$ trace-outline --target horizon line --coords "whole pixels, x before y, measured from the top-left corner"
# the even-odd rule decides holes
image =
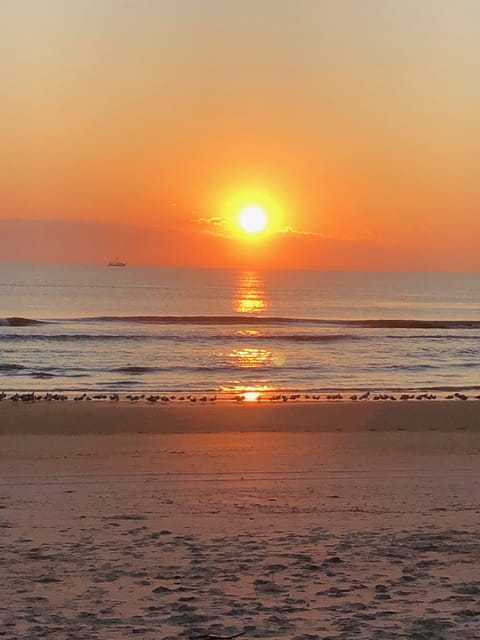
[[[130,263],[126,260],[125,268],[131,267],[138,268],[158,268],[181,269],[191,269],[209,271],[241,271],[245,272],[272,271],[288,271],[311,272],[334,273],[387,273],[410,274],[450,274],[479,275],[480,271],[446,270],[429,270],[407,269],[403,270],[389,269],[334,269],[310,267],[269,267],[223,266],[213,267],[190,264],[166,264]],[[0,265],[10,264],[21,265],[37,265],[78,266],[107,267],[109,266],[107,262],[71,262],[49,261],[2,260],[0,257]]]

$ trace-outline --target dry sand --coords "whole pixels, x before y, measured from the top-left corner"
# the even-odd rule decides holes
[[[244,632],[243,638],[334,639],[480,639],[480,403],[408,403],[330,404],[274,406],[158,406],[98,404],[0,404],[0,638],[100,640],[139,637],[150,639],[212,638]]]

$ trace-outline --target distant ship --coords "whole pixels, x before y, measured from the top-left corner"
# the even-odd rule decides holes
[[[116,257],[116,258],[110,260],[107,266],[114,267],[125,267],[127,263],[120,260]]]

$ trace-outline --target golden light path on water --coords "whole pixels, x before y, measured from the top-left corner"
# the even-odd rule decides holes
[[[257,314],[268,310],[268,305],[265,294],[265,284],[263,279],[260,274],[254,271],[240,272],[237,280],[232,302],[232,308],[234,312],[248,314]]]
[[[260,315],[265,313],[269,307],[268,301],[265,291],[265,284],[262,274],[254,271],[246,271],[238,274],[238,276],[232,298],[232,309],[235,313],[250,315]],[[244,370],[253,369],[257,371],[265,366],[265,377],[268,378],[268,367],[282,364],[284,360],[283,355],[263,347],[241,346],[230,351],[225,357],[226,363]],[[243,384],[239,383],[225,388],[222,390],[236,393],[237,397],[247,402],[255,402],[261,399],[262,393],[275,390],[275,387],[265,380],[261,383]],[[262,334],[259,330],[251,328],[242,328],[237,332],[242,341],[249,336],[254,339]]]
[[[229,363],[245,369],[254,368],[259,368],[266,365],[270,365],[274,359],[274,354],[270,351],[264,348],[244,347],[246,348],[233,349],[227,356],[227,362]]]

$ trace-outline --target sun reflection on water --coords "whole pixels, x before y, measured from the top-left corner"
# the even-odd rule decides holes
[[[229,387],[227,386],[222,388],[222,392],[232,399],[242,402],[259,402],[268,398],[268,394],[275,391],[275,387],[267,384],[249,385],[236,384]]]
[[[244,368],[256,368],[270,365],[273,360],[273,353],[264,348],[245,347],[232,350],[226,357],[228,363],[237,367]]]
[[[237,336],[255,337],[260,335],[260,331],[255,329],[240,329],[236,331]]]
[[[246,314],[255,314],[263,312],[268,309],[268,304],[265,295],[265,284],[262,275],[254,271],[247,271],[239,273],[234,290],[232,304],[233,311]]]
[[[247,402],[254,402],[259,400],[261,395],[262,394],[258,391],[246,391],[241,395],[243,395],[243,399]]]
[[[247,374],[248,370],[252,370],[252,376],[258,377],[258,370],[264,368],[266,376],[261,380],[241,380],[241,376],[236,380],[223,387],[222,391],[232,394],[237,401],[250,403],[259,402],[264,398],[264,394],[275,390],[275,387],[269,384],[267,370],[273,366],[278,366],[283,356],[267,348],[250,346],[238,346],[224,356],[226,361],[229,365],[242,370]],[[232,296],[232,310],[236,313],[250,315],[259,315],[267,311],[269,306],[265,291],[265,283],[263,275],[259,272],[253,271],[238,272]],[[262,338],[263,330],[249,327],[243,327],[236,330],[236,334],[242,342],[249,338],[255,341]]]

